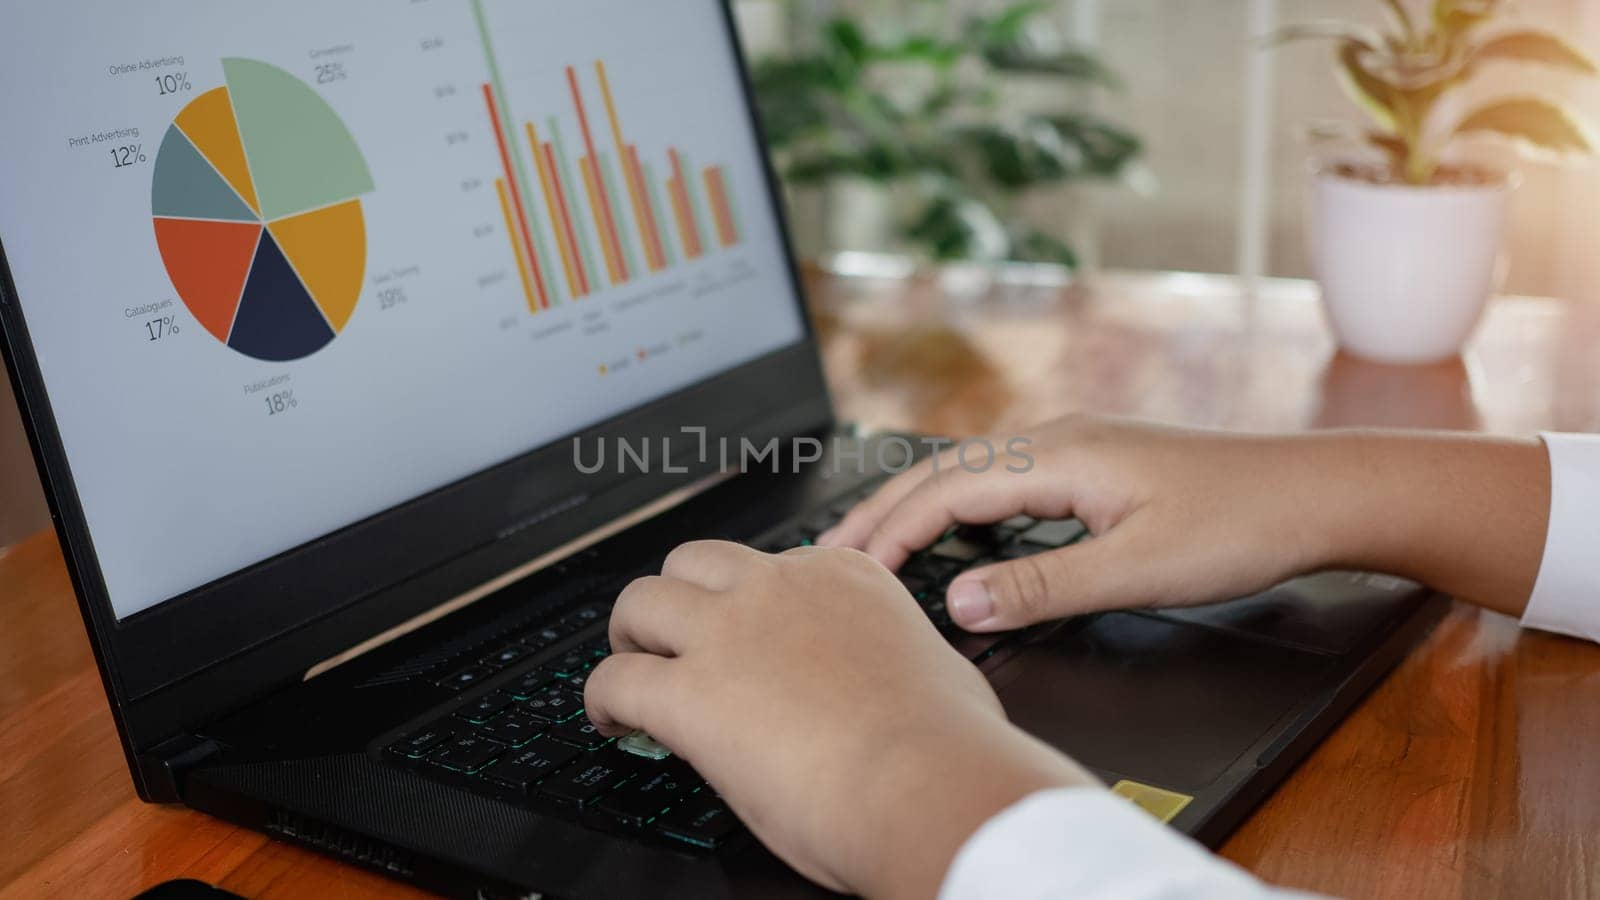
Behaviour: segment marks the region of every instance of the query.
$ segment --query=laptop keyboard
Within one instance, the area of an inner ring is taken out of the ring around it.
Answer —
[[[583,689],[590,671],[610,653],[607,629],[611,597],[639,572],[607,579],[604,589],[591,591],[591,601],[536,622],[521,616],[502,629],[474,634],[470,649],[484,653],[468,664],[448,669],[436,682],[463,695],[431,713],[418,725],[380,741],[383,758],[421,774],[609,833],[683,850],[713,852],[744,836],[744,829],[715,792],[693,769],[642,733],[612,740],[600,734],[584,713]],[[1018,635],[969,635],[953,624],[945,607],[945,589],[957,574],[975,566],[1052,550],[1085,538],[1088,530],[1075,520],[1046,523],[1020,516],[994,526],[953,528],[938,544],[912,557],[898,577],[932,621],[959,651],[977,664],[996,653]],[[751,542],[759,550],[777,552],[811,544],[818,534],[837,523],[869,488],[858,490]]]

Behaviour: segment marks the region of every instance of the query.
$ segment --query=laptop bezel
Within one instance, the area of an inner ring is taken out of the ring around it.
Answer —
[[[710,465],[688,464],[686,472],[581,475],[572,464],[571,435],[119,621],[114,616],[92,542],[4,250],[0,240],[0,344],[78,600],[130,759],[144,748],[298,677],[314,663],[443,603],[456,594],[603,525],[710,472]],[[722,9],[722,41],[738,73],[749,137],[756,145],[803,334],[798,342],[587,429],[577,439],[683,439],[682,427],[706,427],[711,435],[778,437],[825,430],[835,422],[780,187],[769,156],[729,0],[710,0]]]

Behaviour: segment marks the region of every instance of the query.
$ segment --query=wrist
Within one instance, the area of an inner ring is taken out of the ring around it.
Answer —
[[[1303,463],[1310,485],[1300,501],[1319,539],[1306,569],[1353,569],[1398,575],[1512,615],[1520,615],[1541,561],[1549,506],[1549,464],[1542,443],[1455,435],[1348,433],[1309,438],[1315,444]]]
[[[960,725],[949,723],[920,735],[903,734],[875,757],[876,777],[855,800],[862,812],[851,846],[857,855],[851,886],[873,900],[919,900],[936,896],[955,855],[975,832],[996,815],[1035,792],[1055,787],[1096,784],[1095,779],[1074,763],[996,715],[984,714]]]

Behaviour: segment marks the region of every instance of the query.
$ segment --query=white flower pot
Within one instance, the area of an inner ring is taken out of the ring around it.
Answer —
[[[1310,255],[1330,325],[1341,347],[1351,354],[1381,362],[1415,364],[1435,362],[1457,356],[1471,336],[1503,273],[1501,257],[1512,180],[1484,185],[1418,187],[1376,183],[1321,170],[1313,175],[1308,207]]]

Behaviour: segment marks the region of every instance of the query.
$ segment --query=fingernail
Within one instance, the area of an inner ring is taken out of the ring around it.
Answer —
[[[964,628],[971,628],[987,621],[994,616],[994,603],[988,588],[984,582],[976,580],[954,583],[947,591],[947,609],[954,620]]]
[[[838,528],[834,528],[822,532],[815,540],[816,545],[823,547],[831,547],[836,536]]]

